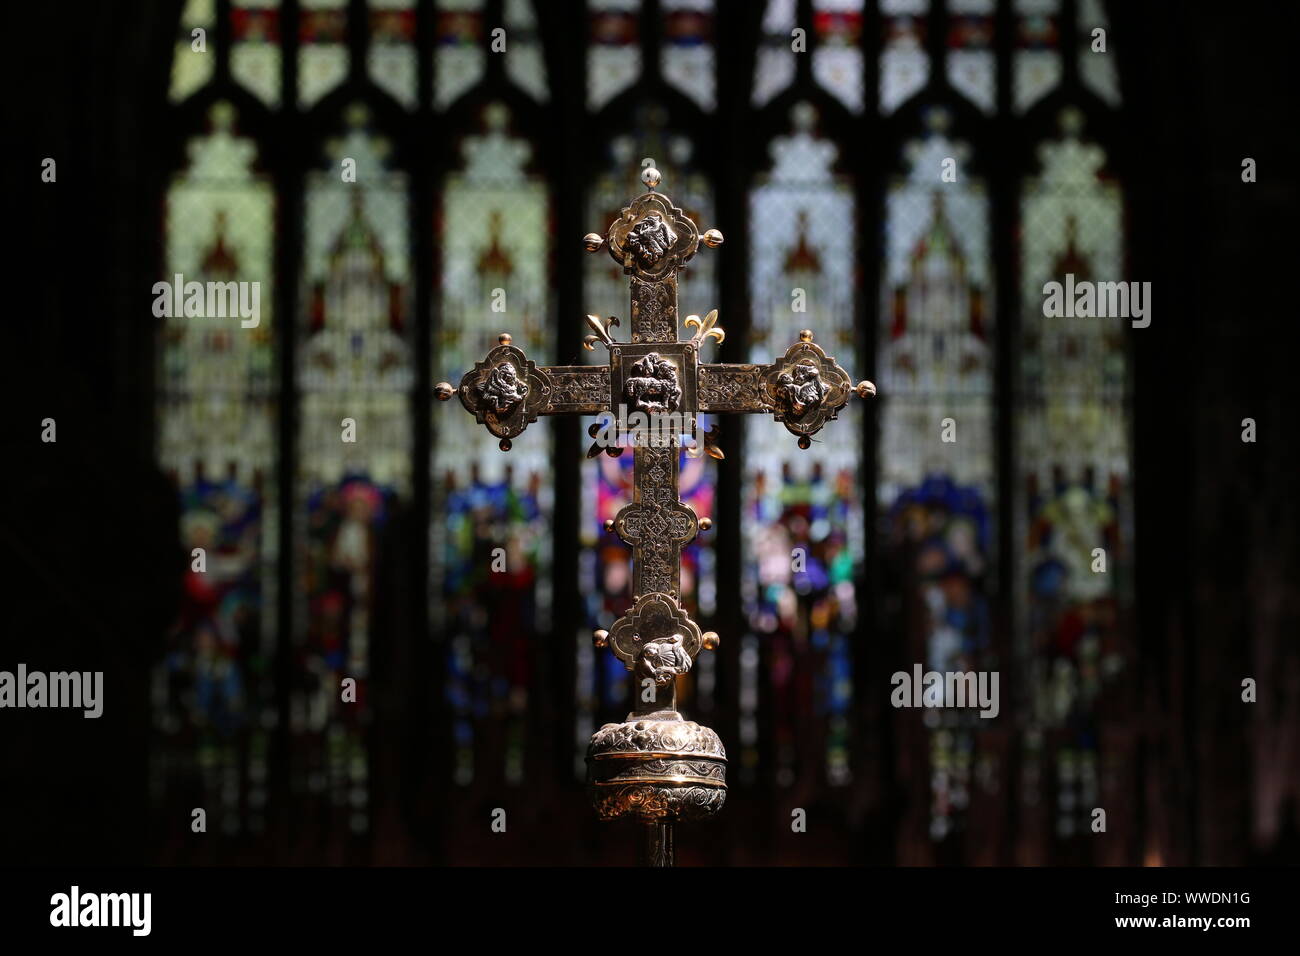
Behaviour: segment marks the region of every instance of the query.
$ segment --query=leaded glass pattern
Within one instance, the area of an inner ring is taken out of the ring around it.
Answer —
[[[589,40],[587,52],[587,103],[590,110],[597,111],[638,80],[642,70],[642,56],[640,44],[640,0],[590,0],[588,5],[589,29]]]
[[[1121,99],[1118,71],[1108,17],[1101,0],[1078,0],[1077,9],[1079,72],[1082,83],[1112,108],[1121,105]],[[1105,51],[1093,50],[1094,41],[1093,32],[1098,29],[1105,30]]]
[[[231,0],[231,43],[229,67],[231,76],[268,107],[275,108],[281,104],[281,12],[279,0]]]
[[[716,106],[716,58],[713,45],[714,29],[714,0],[663,0],[663,42],[661,52],[661,72],[668,83],[687,95],[703,110],[710,111]]]
[[[369,827],[370,650],[394,594],[383,556],[391,547],[394,516],[410,498],[412,429],[409,394],[413,381],[407,176],[391,167],[388,142],[368,130],[366,109],[355,105],[348,110],[348,130],[325,145],[326,164],[307,176],[298,370],[300,421],[295,552],[297,573],[295,656],[297,671],[290,719],[301,790],[320,799],[327,815],[357,834]],[[341,171],[345,159],[356,162],[356,182],[344,182]],[[343,680],[356,682],[352,701],[344,696]]]
[[[367,62],[370,79],[407,109],[414,109],[418,100],[418,69],[416,48],[416,13],[414,0],[370,0],[369,22],[370,38]]]
[[[514,84],[518,86],[539,102],[548,101],[549,94],[543,50],[537,17],[531,0],[505,0],[504,17],[508,40],[505,64],[507,75]]]
[[[1015,112],[1022,113],[1053,90],[1060,82],[1062,71],[1060,44],[1060,0],[1014,0],[1017,26],[1016,48],[1013,54],[1013,101]]]
[[[348,13],[346,0],[303,0],[299,11],[298,90],[298,104],[308,109],[340,84],[347,76],[350,59],[347,43]]]
[[[1021,464],[1017,494],[1017,530],[1021,551],[1017,601],[1017,658],[1031,692],[1028,715],[1038,740],[1024,762],[1023,800],[1051,807],[1051,830],[1059,841],[1087,835],[1091,808],[1100,804],[1103,773],[1115,756],[1101,751],[1102,726],[1098,705],[1128,665],[1120,628],[1127,604],[1131,561],[1128,395],[1125,344],[1126,318],[1045,317],[1044,287],[1047,282],[1121,282],[1124,278],[1123,202],[1119,185],[1107,174],[1105,150],[1083,138],[1083,117],[1068,109],[1061,115],[1061,135],[1038,148],[1039,172],[1027,180],[1022,193],[1021,296],[1022,327],[1016,425]],[[1100,570],[1096,549],[1104,549],[1104,570]],[[1046,838],[1031,829],[1022,839]]]
[[[174,103],[182,101],[207,83],[213,75],[216,55],[214,47],[216,16],[215,0],[187,0],[180,17],[173,56],[169,100]],[[195,30],[203,31],[201,37],[194,37]],[[200,39],[202,50],[193,49]]]
[[[752,98],[752,104],[757,107],[765,106],[774,97],[785,90],[794,79],[796,70],[793,32],[796,26],[796,0],[768,0],[762,20],[762,34],[756,54]]]
[[[177,488],[186,569],[178,618],[167,637],[165,654],[155,669],[152,701],[155,729],[163,739],[152,768],[152,793],[161,806],[183,798],[203,801],[212,829],[227,834],[261,830],[265,824],[268,742],[275,714],[269,663],[275,649],[276,563],[278,555],[275,428],[277,392],[273,338],[275,198],[269,177],[259,169],[256,145],[235,132],[235,110],[223,102],[210,111],[210,131],[188,142],[186,166],[173,177],[165,198],[164,275],[169,283],[258,283],[260,316],[253,328],[238,316],[187,315],[184,306],[160,322],[157,457]]]
[[[437,0],[435,33],[434,106],[443,110],[479,82],[485,74],[488,37],[484,17],[483,0]]]
[[[878,505],[886,519],[887,543],[905,581],[908,646],[929,671],[949,672],[988,669],[992,654],[988,599],[994,544],[992,538],[997,488],[993,447],[993,284],[988,194],[982,181],[967,172],[971,149],[947,135],[949,117],[941,110],[929,112],[925,135],[904,145],[905,173],[892,179],[886,199],[886,252],[882,281],[877,373],[880,377],[881,478],[877,488]],[[930,836],[940,841],[959,831],[972,795],[977,715],[949,708],[926,711],[925,722],[930,731]],[[943,163],[956,160],[957,182],[941,182]]]
[[[926,15],[929,10],[929,0],[881,0],[880,5],[883,37],[879,58],[879,107],[882,114],[894,113],[901,104],[921,90],[928,81],[931,67],[928,55],[925,50],[926,34]]]
[[[860,42],[862,31],[862,0],[813,0],[813,32],[815,36],[812,69],[815,80],[854,113],[861,113],[863,106],[864,89],[863,80],[863,60]]]
[[[550,628],[550,547],[552,502],[550,422],[536,422],[505,456],[468,415],[435,416],[433,453],[434,501],[430,530],[434,633],[446,634],[447,694],[453,710],[454,761],[451,778],[460,785],[499,781],[517,785],[523,779],[525,719],[533,690],[531,666],[539,636]],[[438,291],[440,324],[434,345],[434,379],[459,379],[509,328],[516,344],[541,365],[550,360],[553,303],[550,298],[551,214],[547,185],[531,168],[533,145],[511,133],[507,108],[496,103],[484,110],[484,130],[462,142],[462,167],[447,177],[438,214],[441,283]],[[484,733],[504,733],[504,744],[487,750],[505,754],[503,766],[485,766],[477,745]]]
[[[995,57],[993,52],[995,0],[949,0],[950,19],[946,61],[946,75],[951,86],[990,116],[996,110],[996,96]]]
[[[768,681],[774,731],[774,782],[785,787],[804,777],[841,785],[849,781],[849,708],[853,699],[850,637],[858,614],[854,579],[862,554],[862,504],[858,485],[860,410],[852,404],[841,412],[836,431],[850,437],[820,443],[815,458],[801,451],[791,436],[763,418],[745,422],[746,454],[742,490],[742,595],[749,631],[742,642],[740,779],[753,781],[758,761],[754,713],[745,709],[761,679]],[[770,362],[798,340],[799,329],[813,329],[818,343],[844,366],[856,366],[854,326],[857,292],[854,196],[849,180],[836,169],[838,147],[815,134],[816,113],[803,103],[793,110],[793,132],[771,142],[771,171],[760,175],[751,193],[751,334],[748,361]],[[762,665],[762,679],[751,672]]]

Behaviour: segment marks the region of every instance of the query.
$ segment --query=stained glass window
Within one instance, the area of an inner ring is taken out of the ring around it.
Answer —
[[[435,498],[430,531],[435,633],[447,634],[447,694],[453,711],[454,781],[464,786],[482,779],[518,784],[523,778],[525,734],[538,636],[550,627],[551,423],[535,422],[504,456],[468,415],[439,415],[434,420],[433,474]],[[463,140],[461,169],[447,177],[438,214],[440,261],[440,321],[433,354],[435,380],[456,380],[495,344],[499,333],[510,328],[515,344],[540,364],[549,361],[552,314],[549,269],[551,222],[549,195],[544,180],[532,170],[532,144],[510,133],[507,108],[496,104],[485,109],[483,132]],[[506,754],[502,766],[487,767],[477,752],[481,736],[501,727],[505,737],[494,750]]]
[[[232,41],[229,65],[231,76],[268,107],[278,107],[281,102],[281,13],[279,0],[231,0],[231,33]]]
[[[757,687],[761,679],[769,683],[776,783],[787,787],[805,775],[839,785],[849,782],[849,713],[853,690],[851,639],[857,612],[854,577],[863,552],[859,465],[860,411],[852,405],[840,413],[840,439],[818,443],[815,458],[799,449],[793,437],[767,419],[746,421],[746,454],[742,496],[743,600],[749,626],[741,649],[740,780],[754,781],[758,762]],[[816,113],[803,103],[793,110],[793,134],[776,138],[771,145],[771,171],[761,175],[751,194],[750,279],[752,322],[749,361],[768,363],[798,341],[800,329],[813,329],[817,342],[843,365],[855,366],[854,316],[858,306],[854,243],[855,221],[853,190],[847,178],[835,169],[838,147],[815,134]]]
[[[1060,0],[1015,0],[1014,9],[1017,15],[1017,40],[1013,60],[1013,101],[1016,112],[1023,112],[1051,91],[1060,81],[1062,70],[1060,43]]]
[[[926,27],[925,16],[929,10],[929,0],[880,0],[883,36],[883,44],[879,58],[880,67],[879,94],[880,111],[885,114],[893,113],[904,102],[923,88],[928,81],[930,70],[929,58],[925,50]]]
[[[588,77],[587,101],[590,109],[598,110],[621,92],[637,81],[642,69],[639,20],[641,4],[640,0],[590,0],[588,7],[589,14]]]
[[[753,106],[763,106],[789,86],[796,73],[793,30],[796,26],[796,0],[768,0],[762,20],[762,34],[756,54],[752,99]]]
[[[933,108],[927,116],[927,135],[904,146],[905,172],[890,183],[886,200],[886,254],[883,266],[877,374],[880,378],[881,478],[877,488],[878,505],[887,522],[889,546],[911,593],[903,601],[915,611],[905,623],[908,645],[930,671],[990,670],[991,639],[988,600],[996,490],[993,444],[993,285],[988,196],[983,182],[967,173],[970,147],[947,136],[948,114]],[[947,708],[925,711],[931,746],[931,837],[940,841],[958,830],[972,795],[976,715]],[[957,182],[941,182],[940,173],[945,160],[956,159]]]
[[[215,0],[187,0],[179,21],[173,57],[169,99],[173,102],[181,101],[206,84],[213,75],[216,54],[214,49],[216,16],[215,11]],[[202,50],[195,50],[194,30],[202,30]]]
[[[716,104],[715,54],[713,45],[714,23],[713,0],[663,0],[664,32],[661,54],[661,70],[666,81],[692,99],[704,110],[712,110]]]
[[[862,31],[862,0],[813,0],[813,23],[816,42],[813,51],[813,74],[817,81],[854,113],[861,112],[863,105],[863,59],[860,43]]]
[[[413,381],[409,223],[406,174],[391,169],[388,142],[368,131],[365,107],[352,106],[345,134],[325,144],[326,163],[307,176],[298,370],[300,432],[297,469],[295,655],[297,669],[291,716],[300,786],[308,793],[319,796],[354,833],[366,830],[369,818],[368,749],[370,647],[394,602],[391,575],[382,557],[391,547],[393,518],[410,496],[412,434],[409,394]],[[342,681],[355,680],[355,702],[344,700]],[[346,162],[355,163],[355,181],[344,181]]]
[[[950,19],[946,68],[949,82],[955,89],[974,103],[986,114],[993,114],[996,104],[995,57],[993,51],[995,0],[949,0]]]
[[[1017,533],[1023,550],[1016,604],[1022,615],[1015,632],[1022,679],[1031,690],[1030,716],[1035,734],[1024,763],[1022,798],[1029,807],[1051,804],[1055,836],[1062,840],[1088,833],[1091,808],[1098,805],[1105,761],[1117,759],[1102,752],[1097,705],[1109,684],[1126,668],[1120,625],[1129,582],[1131,525],[1125,319],[1044,316],[1044,284],[1121,282],[1125,271],[1122,192],[1108,174],[1104,149],[1082,138],[1083,116],[1069,109],[1061,117],[1061,138],[1042,143],[1038,151],[1040,171],[1025,182],[1022,196],[1021,291],[1022,328],[1016,424],[1021,466],[1017,491]]]
[[[584,462],[580,565],[579,572],[587,625],[577,635],[577,716],[575,732],[575,771],[579,777],[585,774],[584,756],[590,737],[601,721],[626,706],[625,666],[611,654],[592,649],[591,630],[607,627],[631,605],[631,551],[613,532],[605,532],[602,523],[631,501],[632,452],[629,448],[616,460],[604,455]],[[637,176],[642,159],[653,158],[663,175],[664,191],[697,223],[713,222],[714,200],[712,185],[694,163],[695,147],[690,138],[666,128],[667,115],[660,106],[646,106],[636,113],[636,133],[615,137],[610,144],[606,172],[596,178],[587,196],[586,221],[604,226],[614,221],[632,198],[644,190]],[[587,258],[584,280],[584,302],[593,314],[618,316],[627,329],[629,301],[628,283],[621,266],[605,253]],[[685,600],[700,611],[697,619],[705,628],[716,603],[715,553],[710,537],[701,535],[683,551],[682,587]],[[719,307],[715,257],[699,255],[679,277],[679,310],[682,317]],[[712,515],[717,475],[710,458],[693,459],[681,453],[679,487],[682,499],[703,516]],[[712,655],[700,655],[690,673],[679,681],[679,703],[699,713],[711,707],[716,663]],[[603,352],[583,353],[591,364],[608,361]],[[710,415],[698,417],[701,431],[711,426]]]
[[[370,44],[368,54],[368,68],[371,79],[407,109],[414,109],[418,99],[418,71],[415,47],[416,29],[415,0],[371,0],[370,21]]]
[[[189,142],[187,166],[173,177],[165,202],[165,260],[162,264],[167,283],[182,283],[169,317],[160,320],[157,457],[176,485],[181,507],[181,536],[187,563],[180,612],[154,676],[153,704],[156,728],[163,738],[153,769],[153,793],[159,803],[189,796],[208,810],[210,827],[224,833],[261,830],[265,822],[269,734],[276,720],[269,664],[275,649],[277,522],[275,421],[277,394],[273,340],[275,198],[269,178],[257,166],[257,147],[236,132],[234,110],[224,102],[211,109],[209,132]],[[210,309],[214,290],[229,292],[232,283],[250,307],[256,284],[258,322],[250,328],[252,310]]]
[[[487,33],[484,21],[483,0],[438,0],[437,7],[434,88],[434,103],[437,109],[444,109],[481,80],[485,72]]]

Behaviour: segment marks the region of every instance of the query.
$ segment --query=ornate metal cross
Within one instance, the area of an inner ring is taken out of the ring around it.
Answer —
[[[540,415],[603,415],[588,433],[596,439],[587,456],[623,454],[628,436],[609,438],[612,421],[630,427],[634,457],[633,500],[606,526],[633,548],[633,606],[608,629],[594,632],[596,647],[609,647],[633,674],[631,712],[623,723],[607,723],[593,736],[588,752],[588,784],[600,819],[634,818],[645,824],[641,858],[648,865],[672,865],[672,823],[709,817],[723,807],[725,792],[725,749],[714,731],[685,719],[676,711],[676,678],[689,670],[700,650],[718,647],[718,634],[702,631],[681,605],[681,550],[712,523],[679,500],[678,481],[681,450],[722,458],[710,431],[702,443],[682,439],[694,435],[699,413],[770,413],[797,437],[801,449],[856,394],[864,398],[876,393],[870,381],[851,386],[848,374],[815,343],[806,329],[780,359],[768,365],[701,363],[700,350],[709,338],[724,341],[716,311],[684,320],[694,336],[678,341],[677,273],[696,253],[700,243],[717,248],[724,238],[715,228],[700,234],[695,223],[659,191],[660,173],[650,164],[640,178],[650,190],[632,201],[603,236],[593,233],[583,239],[589,253],[605,247],[631,279],[631,342],[617,343],[610,332],[620,321],[587,315],[586,349],[602,344],[610,356],[605,366],[537,366],[504,333],[489,354],[462,378],[458,389],[444,382],[434,388],[443,402],[458,394],[465,408],[499,438],[503,452]]]

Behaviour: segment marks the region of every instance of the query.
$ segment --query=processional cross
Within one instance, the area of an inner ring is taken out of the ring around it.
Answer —
[[[673,822],[705,819],[720,810],[725,800],[725,750],[716,732],[686,719],[676,710],[676,678],[688,671],[701,649],[716,649],[719,635],[702,631],[681,604],[681,550],[713,523],[679,500],[680,451],[723,457],[710,434],[688,444],[681,436],[695,434],[698,413],[769,413],[797,437],[801,449],[856,394],[863,398],[876,394],[870,381],[851,386],[848,374],[816,344],[808,330],[772,365],[701,363],[700,350],[708,339],[724,340],[715,312],[685,318],[694,336],[678,341],[677,272],[695,255],[700,243],[717,248],[724,238],[715,228],[700,234],[695,223],[656,189],[662,177],[651,163],[640,176],[649,190],[632,201],[603,237],[592,232],[583,239],[589,253],[605,247],[630,278],[631,342],[616,342],[610,330],[620,322],[588,315],[587,350],[603,344],[610,358],[605,366],[538,366],[506,335],[454,388],[444,381],[434,388],[440,401],[458,395],[465,408],[509,450],[513,440],[541,415],[602,415],[608,427],[610,412],[632,425],[633,500],[605,525],[633,548],[633,607],[607,630],[594,631],[596,647],[609,647],[632,673],[632,711],[623,723],[606,723],[592,738],[588,752],[588,782],[595,810],[603,821],[628,817],[644,824],[641,863],[671,867],[673,859]],[[596,439],[587,456],[623,454],[625,442],[606,441],[599,423],[588,431]]]

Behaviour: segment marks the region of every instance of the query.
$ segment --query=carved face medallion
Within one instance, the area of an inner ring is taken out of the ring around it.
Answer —
[[[658,213],[651,213],[639,221],[628,233],[627,241],[642,262],[648,267],[653,267],[665,256],[677,240],[677,235]]]
[[[820,405],[826,394],[826,387],[821,379],[819,371],[815,364],[801,362],[779,376],[777,380],[778,392],[787,408],[795,416],[801,416],[807,411]]]
[[[644,645],[637,660],[636,672],[638,679],[650,678],[657,684],[664,684],[679,675],[688,672],[693,662],[684,645],[683,634],[677,633],[666,639],[660,639]]]
[[[506,412],[528,395],[528,385],[520,378],[517,370],[511,362],[503,362],[493,368],[479,384],[478,389],[481,400],[498,413]]]
[[[631,366],[631,374],[624,382],[623,397],[637,410],[648,413],[674,412],[678,409],[682,393],[674,364],[663,358],[656,352],[650,352]]]

